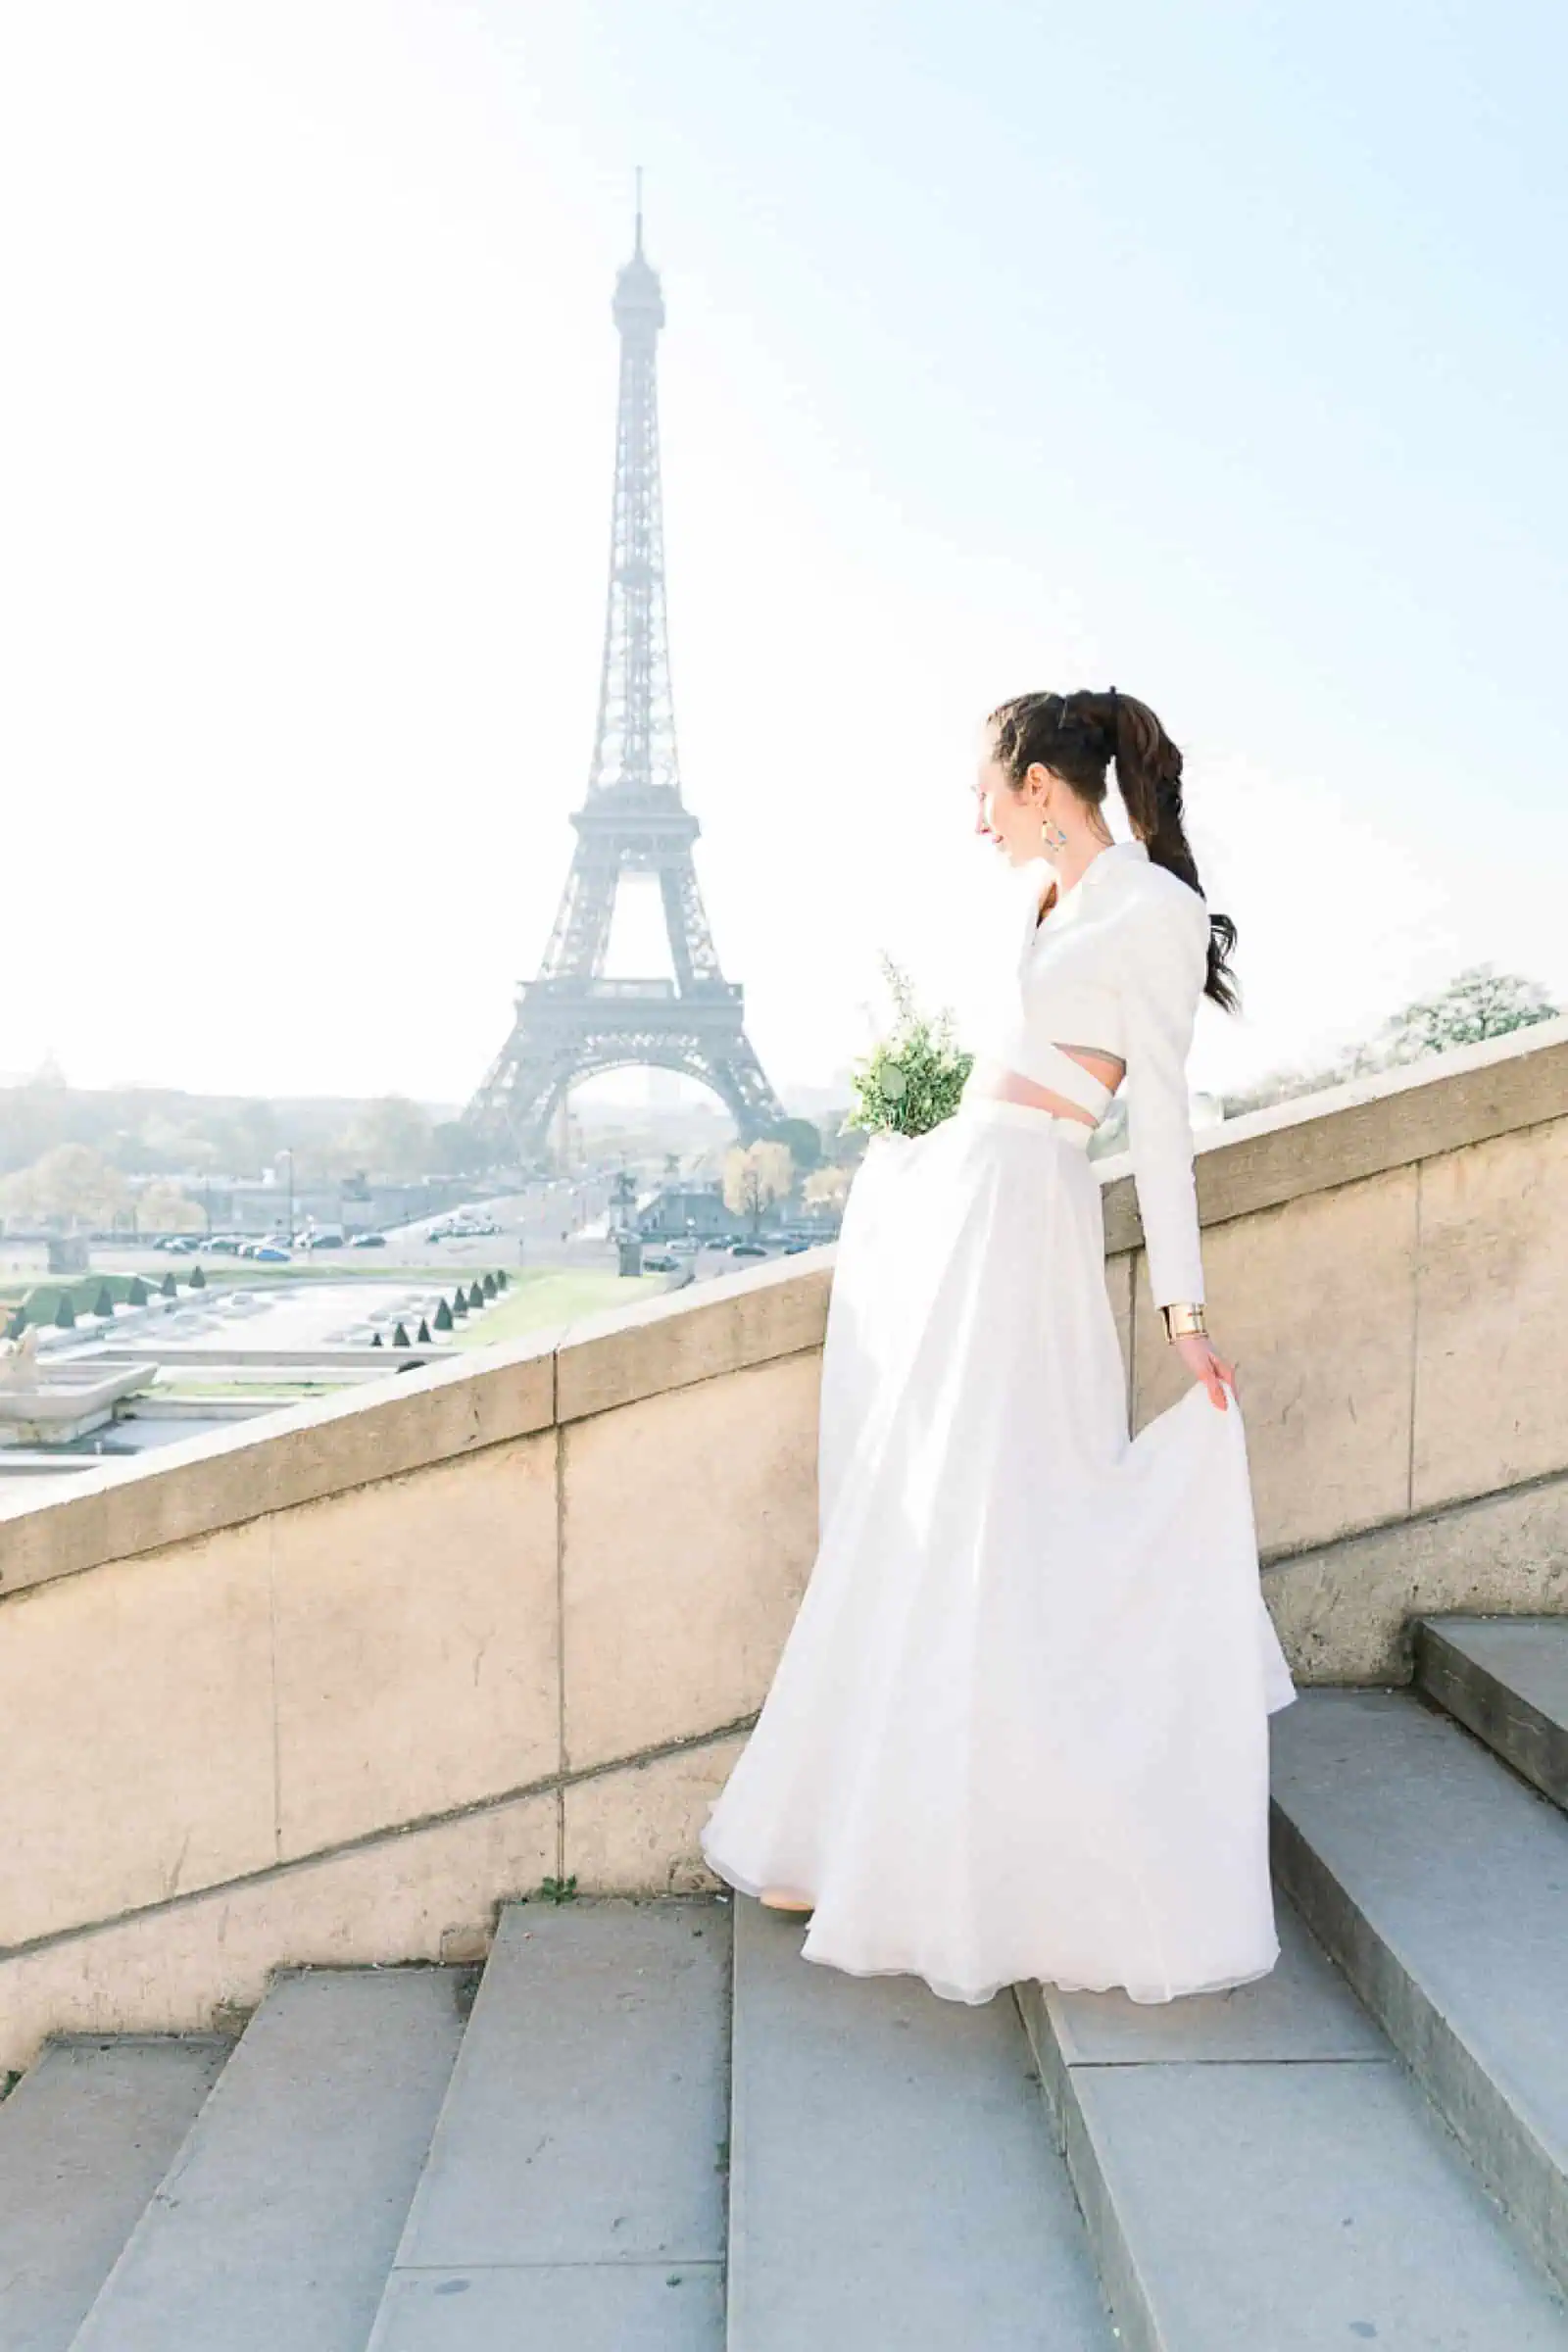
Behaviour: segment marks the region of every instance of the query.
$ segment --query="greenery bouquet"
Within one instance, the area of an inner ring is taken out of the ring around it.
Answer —
[[[896,1008],[895,1024],[850,1068],[856,1101],[842,1127],[915,1137],[943,1122],[955,1112],[974,1057],[956,1045],[948,1008],[931,1018],[915,1010],[907,978],[884,952],[880,959]]]

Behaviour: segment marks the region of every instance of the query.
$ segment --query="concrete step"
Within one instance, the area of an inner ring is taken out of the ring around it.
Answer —
[[[1287,1903],[1278,1903],[1282,1955],[1270,1977],[1229,1992],[1142,2006],[1118,1994],[1063,1994],[1040,1985],[1015,1987],[1125,2352],[1315,2352],[1364,2342],[1420,2352],[1562,2352],[1568,2345],[1568,2308],[1507,2230],[1462,2152],[1359,2003]]]
[[[1529,1616],[1488,1618],[1447,1615],[1418,1619],[1415,1629],[1415,1669],[1418,1685],[1558,1806],[1568,1811],[1568,1618]]]
[[[722,2338],[730,1906],[712,1897],[603,1899],[507,1905],[371,2336],[372,2352],[466,2352],[484,2344],[565,2346],[578,2352],[718,2352]]]
[[[1014,2005],[1004,1994],[976,2007],[941,2000],[910,1977],[856,1979],[800,1958],[804,1925],[736,1896],[728,2310],[728,2352],[798,2352],[808,2344],[932,2352],[1107,2352],[1114,2344],[1078,2210],[1051,2131]]]
[[[1568,1819],[1451,1722],[1406,1691],[1310,1690],[1272,1719],[1275,1871],[1468,2150],[1480,2174],[1542,2262],[1568,2287]]]
[[[416,1967],[384,1970],[299,1970],[280,1974],[250,2023],[73,2341],[78,2352],[362,2352],[459,2047],[472,1971]]]
[[[234,2045],[224,2037],[124,2036],[55,2038],[0,2108],[0,2345],[4,2352],[65,2352],[143,2209],[172,2160]]]

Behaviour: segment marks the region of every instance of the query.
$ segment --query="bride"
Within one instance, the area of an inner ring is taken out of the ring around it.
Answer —
[[[990,714],[976,785],[975,827],[1026,883],[1000,997],[955,1115],[917,1137],[874,1136],[852,1185],[839,1240],[820,1375],[817,1557],[760,1715],[701,1834],[707,1863],[731,1886],[808,1918],[802,1956],[856,1975],[911,1973],[945,1998],[978,2004],[1015,1981],[1125,1992],[1148,2004],[1265,1976],[1278,1956],[1267,1853],[1268,1714],[1296,1696],[1262,1595],[1236,1373],[1207,1335],[1185,1065],[1200,995],[1232,1009],[1234,924],[1207,909],[1184,828],[1180,754],[1147,706],[1112,691],[1021,696]],[[1123,1079],[1148,1277],[1136,1313],[1154,1313],[1193,1379],[1184,1396],[1129,1437],[1126,1378],[1105,1281],[1100,1185],[1085,1147]],[[1132,838],[1114,839],[1102,811],[1112,764]]]

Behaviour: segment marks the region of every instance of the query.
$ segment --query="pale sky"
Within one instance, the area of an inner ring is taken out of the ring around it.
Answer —
[[[7,915],[0,1073],[24,1072],[52,1048],[74,1082],[467,1098],[500,1043],[555,915],[588,768],[603,621],[616,360],[609,298],[630,242],[632,166],[648,169],[648,250],[664,282],[662,392],[673,671],[686,798],[703,823],[697,865],[720,954],[773,1084],[823,1083],[866,1043],[885,947],[931,1005],[968,1004],[994,938],[999,869],[970,830],[974,728],[988,707],[1020,689],[1113,684],[1153,704],[1187,753],[1191,827],[1211,902],[1237,918],[1246,1019],[1201,1013],[1192,1075],[1209,1087],[1334,1047],[1467,963],[1490,959],[1568,994],[1564,466],[1565,12],[1520,0],[1141,0],[574,4],[568,0],[11,0],[0,12],[0,857]],[[615,969],[655,969],[644,902],[616,934]]]

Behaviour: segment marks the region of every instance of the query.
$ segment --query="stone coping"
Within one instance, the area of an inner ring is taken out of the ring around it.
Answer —
[[[1205,1228],[1568,1114],[1568,1014],[1515,1032],[1250,1113],[1197,1138],[1196,1172],[1200,1220]],[[1120,1152],[1096,1163],[1103,1189],[1107,1255],[1143,1245],[1130,1155]]]
[[[83,1473],[72,1487],[0,1519],[0,1601],[25,1588],[210,1533],[822,1345],[835,1251],[830,1244],[401,1374]],[[1250,1115],[1199,1140],[1199,1202],[1202,1223],[1216,1224],[1568,1114],[1568,1015],[1503,1037]],[[1129,1164],[1125,1153],[1096,1164],[1104,1191],[1107,1254],[1134,1250],[1142,1239]]]

